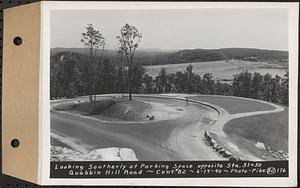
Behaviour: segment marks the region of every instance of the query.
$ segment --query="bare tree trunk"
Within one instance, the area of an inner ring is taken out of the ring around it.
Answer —
[[[123,56],[121,53],[121,61],[120,59],[121,63],[121,91],[122,97],[124,97],[123,86],[124,75],[123,71],[124,73],[123,68]]]
[[[96,98],[95,89],[95,85],[93,85],[93,89],[94,97],[94,102],[96,102]]]
[[[92,60],[92,67],[91,74],[92,86],[91,84],[92,90],[92,94],[91,95],[93,100],[93,95],[95,95],[95,90],[94,75],[94,65],[93,56],[91,62]]]
[[[90,51],[90,55],[89,70],[91,75],[90,78],[89,94],[89,101],[92,102],[93,100],[92,96],[93,94],[93,49],[91,46]]]
[[[91,62],[89,62],[89,76],[88,87],[89,101],[92,102],[92,86],[91,71]]]
[[[129,100],[132,101],[132,69],[130,64],[129,69]]]
[[[130,62],[129,71],[130,76],[129,91],[129,100],[132,101],[132,71],[133,59],[131,54],[130,58]]]

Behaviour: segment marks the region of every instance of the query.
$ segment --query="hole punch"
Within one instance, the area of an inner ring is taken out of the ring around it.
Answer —
[[[13,139],[11,142],[11,146],[14,148],[15,148],[19,147],[20,143],[21,142],[17,139]]]
[[[18,36],[14,38],[13,43],[18,46],[22,44],[23,41],[21,37]]]

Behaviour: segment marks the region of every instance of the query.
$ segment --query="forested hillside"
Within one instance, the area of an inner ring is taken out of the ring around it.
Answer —
[[[244,48],[222,48],[220,49],[201,49],[181,50],[177,51],[155,50],[140,50],[136,52],[135,57],[135,62],[139,63],[143,65],[156,65],[171,64],[186,63],[197,62],[214,61],[223,60],[238,59],[250,61],[261,61],[270,62],[284,66],[287,66],[288,62],[288,51],[271,50],[267,50]],[[58,53],[65,52],[75,52],[81,54],[87,55],[89,50],[82,48],[53,48],[50,52],[54,55]],[[113,61],[117,60],[117,52],[113,50],[104,50],[104,57],[109,60]]]

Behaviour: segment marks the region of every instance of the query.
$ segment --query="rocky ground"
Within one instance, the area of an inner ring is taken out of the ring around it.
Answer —
[[[58,146],[51,146],[51,161],[137,161],[136,155],[135,154],[133,150],[129,148],[119,148],[115,147],[99,149],[93,150],[87,153],[82,153],[78,151],[69,148]]]

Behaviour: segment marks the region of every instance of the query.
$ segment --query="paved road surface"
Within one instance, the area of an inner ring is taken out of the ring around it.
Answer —
[[[208,107],[197,104],[192,104],[186,105],[185,101],[172,100],[155,98],[144,98],[150,102],[159,102],[168,105],[171,103],[183,109],[183,113],[180,117],[173,119],[161,121],[145,123],[130,123],[130,124],[102,122],[97,120],[67,113],[51,112],[51,132],[58,135],[70,144],[82,152],[86,152],[95,149],[109,147],[128,147],[133,149],[137,156],[138,160],[200,160],[202,159],[219,160],[223,159],[203,141],[204,128],[216,120],[218,116],[216,111]],[[143,101],[143,98],[138,99]]]

